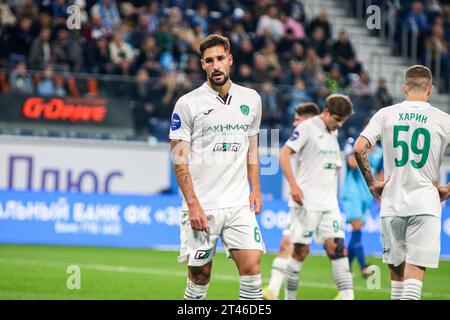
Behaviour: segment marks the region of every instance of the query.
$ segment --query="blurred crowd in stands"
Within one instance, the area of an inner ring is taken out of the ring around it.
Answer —
[[[130,106],[134,114],[136,134],[141,135],[152,135],[166,141],[170,117],[175,101],[183,94],[201,84],[206,79],[199,60],[199,45],[206,35],[215,32],[230,37],[234,59],[232,81],[257,89],[263,100],[263,128],[279,128],[284,139],[289,133],[296,104],[312,100],[322,107],[326,96],[332,93],[345,93],[352,97],[356,110],[343,135],[356,135],[367,117],[380,108],[393,103],[384,79],[372,79],[356,55],[351,40],[345,30],[340,30],[337,39],[332,37],[333,24],[324,10],[316,16],[307,17],[302,0],[239,0],[207,0],[203,1],[185,0],[136,0],[124,1],[102,0],[39,0],[0,0],[0,71],[0,91],[47,96],[130,96]],[[442,53],[444,75],[449,69],[450,6],[433,1],[379,0],[371,3],[395,9],[400,29],[412,25],[404,21],[414,20],[420,30],[421,42],[432,48],[438,46]],[[80,8],[81,30],[69,30],[66,24],[68,7],[73,4]],[[424,46],[419,46],[418,58],[424,60]],[[376,90],[371,90],[370,81],[377,81]],[[116,79],[113,85],[108,85],[108,77]]]

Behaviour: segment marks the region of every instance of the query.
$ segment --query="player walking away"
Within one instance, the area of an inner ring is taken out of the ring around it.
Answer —
[[[439,170],[445,150],[450,140],[450,116],[427,103],[432,91],[432,73],[426,66],[414,65],[406,71],[403,88],[406,100],[398,104],[383,108],[376,113],[355,143],[354,152],[360,169],[372,194],[381,200],[383,261],[388,264],[391,275],[391,299],[396,300],[420,299],[423,280],[426,268],[438,268],[440,252],[441,209],[440,200],[444,199],[448,186],[438,186]],[[385,175],[386,179],[382,182],[375,179],[370,168],[367,152],[380,139],[382,143]]]
[[[362,240],[362,229],[365,223],[366,214],[371,208],[375,200],[370,192],[358,167],[353,151],[355,139],[351,137],[347,139],[344,151],[346,162],[346,174],[344,183],[342,203],[346,214],[347,223],[351,225],[352,229],[351,238],[347,248],[350,267],[352,266],[352,262],[355,256],[359,264],[362,276],[367,278],[370,274],[365,258],[364,250]],[[382,170],[383,166],[382,157],[382,148],[375,144],[370,150],[369,158],[369,162],[372,172],[378,179],[382,179]]]
[[[278,253],[272,264],[271,277],[268,286],[263,287],[263,297],[267,300],[277,300],[278,298],[280,289],[285,277],[286,269],[288,258],[292,255],[293,245],[289,238],[289,223],[287,227],[283,232],[283,237],[280,243],[280,248]],[[293,130],[303,121],[320,114],[320,109],[314,102],[298,104],[293,123]]]
[[[230,79],[230,69],[233,62],[228,39],[219,35],[210,35],[200,45],[202,68],[206,71],[207,80],[203,85],[181,97],[176,103],[172,116],[170,135],[175,174],[183,194],[182,216],[180,232],[181,240],[179,262],[188,263],[188,279],[184,299],[205,299],[211,275],[212,259],[215,254],[217,241],[220,236],[228,257],[234,259],[240,274],[240,299],[262,299],[262,285],[260,271],[260,261],[265,248],[255,216],[260,212],[262,205],[259,177],[258,138],[261,116],[261,99],[257,91],[233,84]]]
[[[337,138],[337,131],[353,112],[352,103],[348,97],[338,94],[333,94],[326,99],[324,108],[321,114],[304,121],[297,126],[294,132],[280,152],[280,163],[284,174],[291,188],[291,198],[289,202],[291,212],[289,236],[294,245],[294,250],[287,263],[286,272],[286,291],[285,298],[289,300],[296,300],[300,271],[309,251],[310,244],[314,236],[317,243],[323,243],[327,254],[331,260],[333,276],[337,285],[341,299],[350,300],[354,298],[353,281],[349,268],[349,263],[344,242],[344,230],[338,204],[338,171],[342,164],[339,145]],[[296,178],[291,167],[290,158],[293,153],[298,153],[299,159]]]

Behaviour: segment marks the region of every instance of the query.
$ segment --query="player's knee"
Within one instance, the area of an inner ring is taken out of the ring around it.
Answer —
[[[310,247],[311,246],[307,245],[296,244],[294,247],[293,256],[296,260],[300,261],[304,261],[308,255],[310,251]]]
[[[333,260],[335,259],[339,259],[347,256],[344,239],[342,238],[334,238],[332,242],[328,241],[325,245],[325,249],[327,254],[329,258]]]
[[[280,246],[280,252],[291,252],[292,250],[293,245],[289,238],[285,236],[281,241]]]
[[[194,284],[199,285],[205,285],[209,283],[210,279],[210,275],[208,274],[195,274],[197,275],[192,275],[192,278],[190,279]]]
[[[260,274],[260,268],[258,263],[250,263],[245,265],[240,268],[240,275],[243,276],[248,276]]]
[[[189,270],[189,277],[192,282],[197,285],[204,285],[208,284],[210,280],[211,270],[210,265],[208,264],[202,267],[190,267]]]

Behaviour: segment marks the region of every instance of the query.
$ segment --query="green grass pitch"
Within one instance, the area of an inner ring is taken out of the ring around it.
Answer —
[[[62,246],[10,245],[0,244],[0,299],[158,299],[162,300],[175,299],[182,299],[186,281],[186,266],[176,263],[177,252],[143,249]],[[337,293],[331,274],[331,264],[325,256],[313,255],[307,259],[302,270],[298,299],[333,299]],[[218,253],[214,259],[212,278],[207,299],[237,299],[239,288],[237,269],[232,261],[227,259],[223,253]],[[439,269],[428,269],[426,275],[423,290],[422,299],[450,299],[450,261],[441,261]],[[368,257],[370,263],[380,266],[381,274],[381,289],[369,289],[365,280],[355,271],[354,282],[356,299],[389,299],[389,279],[387,268],[379,258]],[[69,265],[76,265],[80,267],[80,289],[68,290],[66,283],[71,274],[66,272]],[[264,284],[267,284],[274,254],[266,254],[262,261],[262,273]]]

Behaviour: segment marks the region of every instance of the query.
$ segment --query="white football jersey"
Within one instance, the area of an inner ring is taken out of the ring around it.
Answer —
[[[384,172],[385,179],[389,179],[383,191],[380,212],[380,216],[407,216],[425,214],[441,217],[441,206],[438,192],[432,181],[439,182],[439,169],[447,146],[450,140],[450,115],[432,106],[428,102],[414,101],[405,101],[398,104],[383,108],[376,113],[361,135],[367,139],[372,145],[381,140],[383,151]]]
[[[286,143],[288,147],[298,154],[298,158],[296,174],[296,180],[304,195],[304,201],[303,205],[307,210],[322,211],[334,210],[339,209],[337,196],[338,188],[338,172],[342,164],[339,144],[337,138],[337,130],[329,131],[324,122],[320,118],[320,116],[316,116],[300,123],[295,129],[292,135]],[[300,207],[292,198],[289,201],[289,207]]]
[[[255,90],[243,87],[232,83],[227,96],[223,98],[205,82],[203,85],[179,98],[173,111],[170,132],[170,139],[190,142],[191,148],[188,167],[191,175],[195,192],[203,209],[214,209],[249,205],[249,195],[250,191],[247,172],[247,159],[249,144],[249,137],[258,135],[260,126],[262,109],[260,96]],[[188,210],[185,199],[183,199],[183,210]]]

